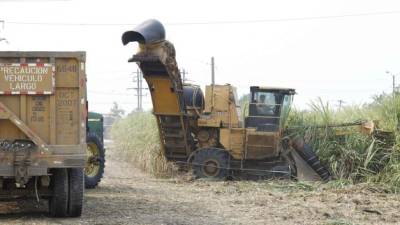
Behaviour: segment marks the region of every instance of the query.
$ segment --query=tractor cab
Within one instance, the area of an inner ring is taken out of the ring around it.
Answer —
[[[265,87],[254,86],[250,87],[250,92],[249,111],[248,115],[245,119],[245,128],[256,128],[257,131],[274,132],[278,132],[285,122],[286,121],[295,91],[294,89]]]

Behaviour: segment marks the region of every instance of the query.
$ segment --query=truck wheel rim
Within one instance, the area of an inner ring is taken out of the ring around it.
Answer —
[[[85,175],[89,177],[93,177],[97,175],[99,171],[100,167],[99,162],[95,159],[99,159],[97,158],[100,157],[99,152],[99,150],[96,145],[92,143],[88,143],[87,146],[87,160],[85,170]]]
[[[215,177],[219,172],[219,163],[216,161],[212,159],[208,159],[210,160],[205,161],[203,167],[203,171],[206,176],[211,177]]]

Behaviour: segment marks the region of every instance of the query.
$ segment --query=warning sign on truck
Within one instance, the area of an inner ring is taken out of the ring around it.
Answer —
[[[55,68],[54,64],[42,63],[14,63],[12,64],[0,64],[0,94],[7,95],[17,95],[21,94],[34,95],[49,95],[54,93],[55,81]]]

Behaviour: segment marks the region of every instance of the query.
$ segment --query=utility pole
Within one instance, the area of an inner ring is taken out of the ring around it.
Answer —
[[[211,57],[211,109],[215,108],[214,107],[214,93],[215,77],[215,66],[214,57]]]
[[[342,105],[345,104],[345,101],[341,99],[340,99],[338,100],[337,100],[339,104],[339,112],[342,108]]]
[[[138,101],[138,105],[137,107],[138,111],[142,111],[142,97],[141,82],[142,84],[141,79],[141,73],[138,69],[137,74],[137,79],[136,77],[137,83],[137,93]]]
[[[212,82],[212,86],[216,85],[215,84],[215,70],[214,57],[211,57],[211,70]]]
[[[185,83],[186,81],[186,75],[189,73],[184,69],[183,68],[181,72],[182,76],[182,82]]]
[[[142,73],[139,69],[133,74],[136,74],[136,77],[133,78],[133,82],[136,82],[136,87],[134,88],[127,88],[130,89],[136,90],[137,102],[137,106],[136,110],[139,112],[143,111],[143,96],[147,96],[143,94],[143,90],[149,89],[147,88],[143,88],[143,77]]]
[[[393,102],[392,106],[393,104],[394,118],[395,123],[396,122],[398,128],[399,126],[399,119],[397,113],[398,109],[397,111],[396,96],[396,83],[395,79],[396,75],[399,75],[400,73],[395,74],[389,71],[386,71],[386,73],[392,76],[392,92],[393,98]]]
[[[395,74],[389,71],[386,71],[386,73],[392,76],[392,94],[394,99],[396,95],[396,79],[395,81],[396,75],[399,75],[399,73],[397,74]]]
[[[392,74],[392,88],[393,98],[395,98],[395,75]]]
[[[6,38],[1,36],[2,31],[4,31],[5,21],[4,20],[0,20],[0,26],[1,24],[0,29],[0,42],[3,41],[5,41],[8,45],[8,42]]]

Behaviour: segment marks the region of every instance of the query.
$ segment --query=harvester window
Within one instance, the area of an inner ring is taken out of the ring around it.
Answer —
[[[291,104],[293,99],[293,95],[284,95],[284,97],[281,112],[282,110],[281,115],[280,126],[283,127],[288,117],[290,110]]]
[[[259,130],[266,131],[277,131],[279,128],[280,115],[283,98],[283,94],[279,92],[275,91],[263,90],[252,91],[251,100],[249,108],[249,115],[246,119],[246,127],[255,127]]]
[[[275,94],[271,93],[258,92],[254,94],[256,99],[255,103],[257,115],[261,116],[264,115],[274,115],[275,113],[276,103]]]

